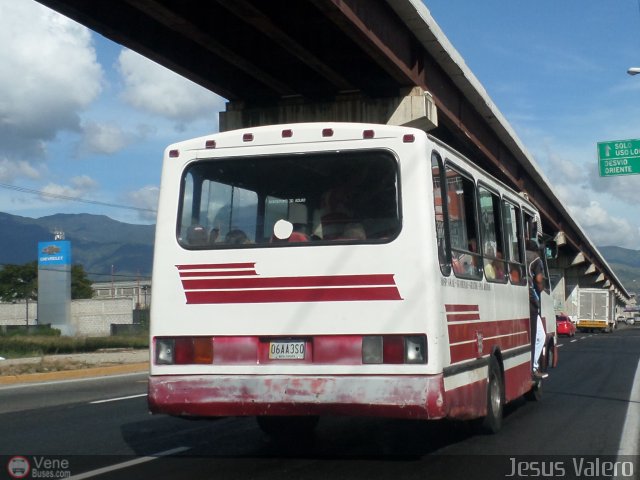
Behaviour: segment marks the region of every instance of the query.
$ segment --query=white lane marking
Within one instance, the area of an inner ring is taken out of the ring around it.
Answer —
[[[190,450],[190,447],[180,447],[157,453],[150,456],[145,456],[128,461],[90,471],[77,475],[66,477],[70,480],[80,480],[90,478],[110,472],[127,468],[144,463],[156,460],[159,458]]]
[[[558,348],[564,346],[564,344],[558,344],[557,346]]]
[[[640,434],[640,359],[634,377],[632,390],[630,394],[628,407],[618,449],[618,458],[620,462],[631,461],[635,462],[635,472],[640,468]]]
[[[136,398],[144,397],[148,395],[147,393],[142,393],[144,394],[139,394],[127,396],[108,399],[100,400],[89,402],[89,404],[99,404],[118,401],[131,399]]]
[[[577,339],[574,339],[570,341],[570,343],[574,343],[577,342]]]

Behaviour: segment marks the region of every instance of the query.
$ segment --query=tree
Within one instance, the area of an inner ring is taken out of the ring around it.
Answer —
[[[7,264],[0,271],[0,300],[6,302],[37,299],[38,271],[37,262],[34,261],[23,265],[17,265]],[[92,283],[87,276],[82,265],[76,264],[71,267],[71,299],[87,299],[93,297]]]
[[[35,261],[20,265],[6,264],[0,271],[0,300],[7,302],[13,302],[19,300],[33,300],[37,299],[37,263]]]
[[[89,299],[93,297],[93,292],[92,283],[87,276],[86,272],[81,264],[73,264],[71,271],[71,299]]]
[[[29,300],[37,300],[37,262],[34,261],[23,265],[15,265],[9,264],[4,266],[0,272],[0,300],[7,302],[13,302],[21,300],[25,300],[26,304],[26,314],[25,321],[28,328],[28,304]]]

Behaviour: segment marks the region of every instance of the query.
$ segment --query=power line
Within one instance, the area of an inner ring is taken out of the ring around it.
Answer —
[[[76,197],[42,191],[23,187],[0,183],[0,188],[7,189],[23,193],[33,194],[48,197],[83,203],[131,210],[156,213],[158,210],[147,208],[137,207],[112,203],[107,202],[103,202]]]

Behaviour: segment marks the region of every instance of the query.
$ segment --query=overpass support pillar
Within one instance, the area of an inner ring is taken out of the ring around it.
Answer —
[[[358,93],[342,94],[330,101],[310,102],[300,97],[285,98],[276,105],[264,106],[255,106],[247,105],[243,102],[227,102],[226,111],[220,113],[220,131],[274,124],[308,122],[359,122],[410,126],[428,131],[438,126],[437,111],[431,94],[419,87],[414,87],[403,94],[395,97],[371,98]]]

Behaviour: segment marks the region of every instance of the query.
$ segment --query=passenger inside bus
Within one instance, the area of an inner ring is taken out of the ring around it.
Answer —
[[[292,232],[288,239],[289,242],[306,242],[311,241],[307,231],[308,217],[308,211],[307,206],[303,203],[293,203],[289,205],[288,221],[292,224],[293,228]]]
[[[478,273],[478,267],[477,240],[473,237],[468,240],[468,251],[455,252],[452,261],[452,265],[455,273],[459,275],[472,276],[476,276]]]
[[[233,229],[227,233],[225,239],[225,243],[237,245],[238,244],[246,244],[250,243],[249,239],[243,231],[239,229]]]
[[[220,229],[216,227],[215,227],[210,230],[209,235],[209,243],[210,245],[214,245],[218,239],[219,237]]]
[[[504,263],[502,259],[502,254],[499,250],[496,254],[491,246],[490,246],[485,249],[484,270],[487,280],[492,281],[497,281],[501,282],[505,280],[505,270]]]
[[[341,239],[346,240],[363,240],[367,239],[365,229],[361,223],[350,223],[346,225],[343,233]]]
[[[193,246],[203,246],[207,244],[208,236],[207,231],[204,226],[199,224],[195,224],[188,227],[186,234],[186,241],[188,245]]]

